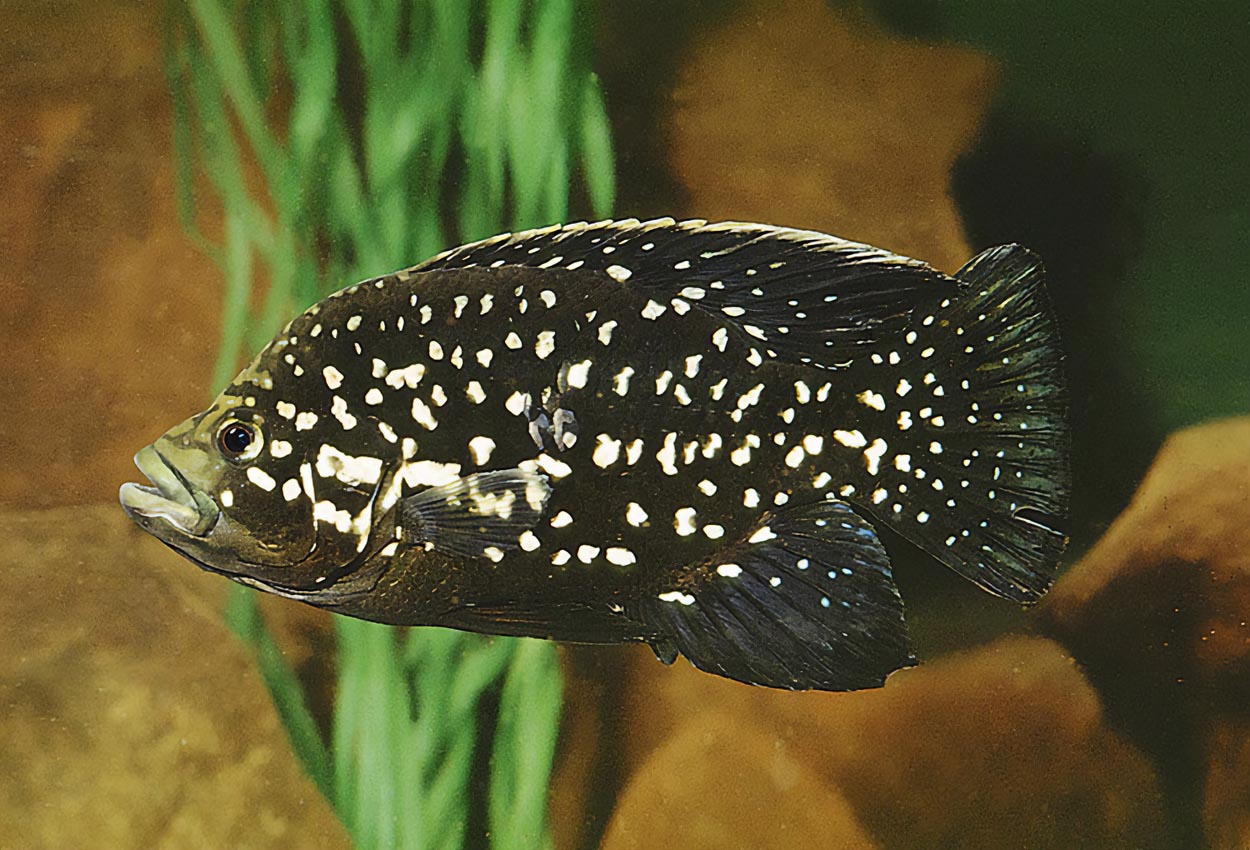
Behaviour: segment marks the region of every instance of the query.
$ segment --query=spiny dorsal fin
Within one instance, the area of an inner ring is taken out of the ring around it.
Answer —
[[[736,222],[714,223],[660,219],[647,222],[632,220],[580,223],[503,235],[449,250],[410,270],[415,273],[454,268],[514,266],[600,272],[625,283],[655,302],[654,309],[701,310],[712,314],[751,339],[770,356],[826,368],[838,368],[853,361],[862,348],[895,332],[918,305],[956,292],[956,282],[922,262],[822,233]]]
[[[901,600],[894,585],[887,556],[871,526],[843,502],[831,501],[788,506],[769,516],[746,538],[726,547],[711,560],[675,580],[673,587],[646,601],[641,615],[660,635],[653,643],[662,659],[671,659],[674,646],[700,669],[747,683],[798,690],[813,689],[838,691],[880,686],[891,671],[916,663],[909,650]]]

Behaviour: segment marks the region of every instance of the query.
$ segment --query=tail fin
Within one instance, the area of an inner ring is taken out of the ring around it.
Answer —
[[[891,379],[897,379],[896,434],[868,492],[858,493],[863,507],[959,573],[988,591],[1023,603],[1035,601],[1049,588],[1067,540],[1061,528],[1066,521],[1070,478],[1070,443],[1067,419],[1066,389],[1056,328],[1043,285],[1043,269],[1038,257],[1019,245],[1006,245],[984,251],[957,273],[962,292],[929,315],[918,315],[906,335],[906,349],[889,355]]]

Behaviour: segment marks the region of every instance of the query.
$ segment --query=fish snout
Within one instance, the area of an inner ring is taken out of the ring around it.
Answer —
[[[218,512],[214,503],[206,497],[198,497],[181,473],[152,444],[141,449],[134,457],[135,466],[148,478],[150,485],[128,483],[121,485],[119,499],[125,512],[140,525],[150,530],[152,520],[160,519],[171,525],[179,532],[197,537],[206,534],[216,522]]]

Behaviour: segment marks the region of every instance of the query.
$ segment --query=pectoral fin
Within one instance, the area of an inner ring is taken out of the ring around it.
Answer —
[[[519,547],[522,536],[537,524],[552,492],[546,476],[539,472],[511,468],[468,475],[445,484],[423,490],[400,501],[398,521],[404,541],[427,543],[442,552],[472,557],[485,557]]]

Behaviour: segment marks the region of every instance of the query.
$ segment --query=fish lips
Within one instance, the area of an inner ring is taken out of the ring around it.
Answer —
[[[168,535],[167,527],[183,535],[202,538],[212,530],[220,516],[220,511],[212,500],[196,491],[174,466],[154,446],[148,445],[135,455],[134,461],[139,470],[150,480],[152,486],[133,483],[123,484],[118,494],[123,509],[130,518],[146,530],[163,539]]]

